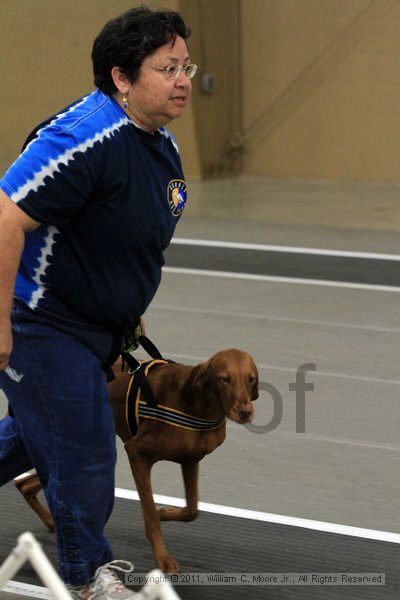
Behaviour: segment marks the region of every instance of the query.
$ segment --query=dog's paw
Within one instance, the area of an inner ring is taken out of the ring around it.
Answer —
[[[158,509],[158,514],[161,521],[180,521],[189,522],[194,520],[197,516],[197,512],[192,512],[185,508],[179,508],[163,507]]]
[[[156,560],[157,566],[162,572],[167,573],[178,573],[180,570],[179,564],[173,557],[169,555],[166,555]]]
[[[180,520],[182,517],[182,509],[173,508],[169,507],[162,507],[158,509],[158,514],[161,521]]]

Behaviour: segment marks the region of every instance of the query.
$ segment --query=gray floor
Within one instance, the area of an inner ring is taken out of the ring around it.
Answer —
[[[199,362],[221,348],[235,346],[250,351],[259,366],[262,381],[272,383],[281,393],[284,407],[282,423],[275,431],[260,436],[232,423],[226,443],[205,461],[201,469],[202,500],[211,502],[368,528],[400,532],[398,501],[400,489],[398,473],[400,409],[399,401],[400,317],[398,293],[283,283],[262,282],[166,273],[158,294],[147,315],[148,335],[155,339],[165,355],[190,363]],[[398,199],[400,188],[396,186],[269,181],[259,178],[243,178],[238,181],[220,181],[194,184],[194,199],[186,219],[182,219],[176,235],[182,237],[365,251],[399,253],[400,203]],[[297,368],[304,363],[316,363],[316,373],[309,373],[307,379],[315,384],[315,390],[306,395],[306,434],[296,433],[294,392],[289,392],[289,383],[294,381]],[[176,496],[181,488],[179,470],[173,465],[161,464],[156,468],[155,491]],[[264,425],[272,418],[272,400],[265,391],[256,404],[255,424]],[[118,486],[132,487],[130,475],[121,451]]]
[[[147,315],[147,333],[157,344],[164,355],[189,364],[200,362],[221,348],[238,347],[252,353],[258,365],[262,382],[273,384],[280,392],[283,402],[283,421],[272,433],[256,434],[231,423],[226,443],[201,464],[201,500],[208,502],[274,513],[400,533],[398,502],[400,489],[398,471],[400,452],[398,433],[400,422],[400,380],[398,369],[400,354],[400,294],[396,292],[365,290],[165,273],[162,285]],[[244,178],[239,180],[192,184],[193,201],[177,230],[177,236],[207,239],[392,253],[399,253],[400,203],[398,186],[283,182],[254,178]],[[304,363],[316,363],[316,372],[307,373],[307,381],[314,382],[315,390],[306,394],[306,433],[296,433],[296,408],[294,392],[289,392],[289,383],[294,381],[297,369]],[[163,462],[154,468],[154,492],[181,497],[182,485],[178,467]],[[255,424],[262,426],[272,418],[272,398],[263,390],[256,404]],[[124,452],[120,446],[117,474],[117,486],[133,490],[134,486]]]
[[[222,586],[175,586],[181,600],[241,600],[249,598],[253,600],[379,600],[398,600],[400,592],[400,575],[398,569],[400,554],[400,545],[299,528],[203,512],[198,520],[188,525],[175,523],[164,524],[163,531],[167,546],[180,563],[182,575],[186,578],[188,573],[311,573],[354,573],[365,572],[385,574],[384,585],[352,586],[287,585],[257,586],[226,585]],[[133,557],[136,573],[148,573],[153,567],[153,558],[144,534],[139,503],[117,498],[106,532],[112,539],[116,556]],[[44,547],[50,560],[56,563],[56,547],[54,534],[48,533],[27,505],[19,513],[19,527],[30,530]],[[0,549],[0,557],[6,544],[12,545],[15,531],[15,488],[11,483],[2,488],[1,496],[5,501]],[[25,565],[18,573],[18,581],[37,586],[39,581],[30,565]],[[141,586],[131,582],[136,590]]]
[[[397,507],[399,494],[398,463],[400,452],[398,429],[400,420],[398,363],[400,326],[398,308],[399,294],[259,282],[247,282],[166,273],[163,286],[147,318],[149,335],[156,340],[165,355],[184,362],[199,362],[221,348],[240,347],[253,355],[259,367],[262,381],[271,383],[280,391],[283,401],[283,418],[279,427],[271,433],[258,435],[232,423],[226,443],[206,460],[201,468],[202,500],[275,513],[400,532],[400,524]],[[296,369],[304,363],[316,363],[316,373],[309,373],[307,379],[315,383],[315,390],[306,394],[306,434],[296,434],[295,413],[295,394],[289,391],[289,383],[295,380]],[[180,475],[174,465],[162,464],[157,469],[156,492],[175,495],[180,486]],[[256,412],[255,425],[269,424],[272,414],[272,400],[264,391],[255,405]],[[132,486],[129,471],[120,464],[118,486]]]

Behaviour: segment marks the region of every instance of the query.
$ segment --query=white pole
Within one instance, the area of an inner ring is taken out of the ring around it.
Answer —
[[[72,600],[65,586],[39,544],[30,532],[26,532],[19,536],[16,546],[0,568],[0,590],[4,588],[6,584],[28,559],[45,585],[53,594],[56,600]],[[150,580],[139,592],[138,597],[147,600],[181,600],[168,580],[166,580],[165,576],[160,570],[156,569],[147,574]]]
[[[9,579],[16,573],[26,560],[30,561],[43,582],[54,595],[57,600],[72,600],[70,595],[64,585],[54,568],[42,550],[41,546],[30,532],[25,532],[17,539],[17,545],[3,565],[0,569],[0,589],[2,589]]]
[[[21,567],[25,563],[27,558],[25,554],[18,544],[12,551],[11,553],[0,568],[0,590],[2,590],[6,584]]]

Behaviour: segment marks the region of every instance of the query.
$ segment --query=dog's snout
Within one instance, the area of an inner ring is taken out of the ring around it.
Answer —
[[[248,423],[252,421],[254,410],[252,402],[246,399],[247,400],[243,402],[238,406],[239,410],[238,410],[240,422],[243,423]]]
[[[245,409],[243,410],[241,410],[239,414],[240,420],[243,423],[247,423],[251,421],[252,420],[252,416],[253,414],[251,410]]]

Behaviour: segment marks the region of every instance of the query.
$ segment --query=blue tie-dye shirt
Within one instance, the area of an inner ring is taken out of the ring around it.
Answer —
[[[15,288],[15,296],[32,309],[57,319],[108,327],[119,327],[135,320],[145,312],[160,283],[164,249],[169,243],[186,201],[186,188],[177,146],[171,134],[163,127],[152,135],[134,126],[114,99],[96,90],[55,116],[39,129],[17,160],[0,181],[0,187],[25,213],[42,224],[27,236]]]

